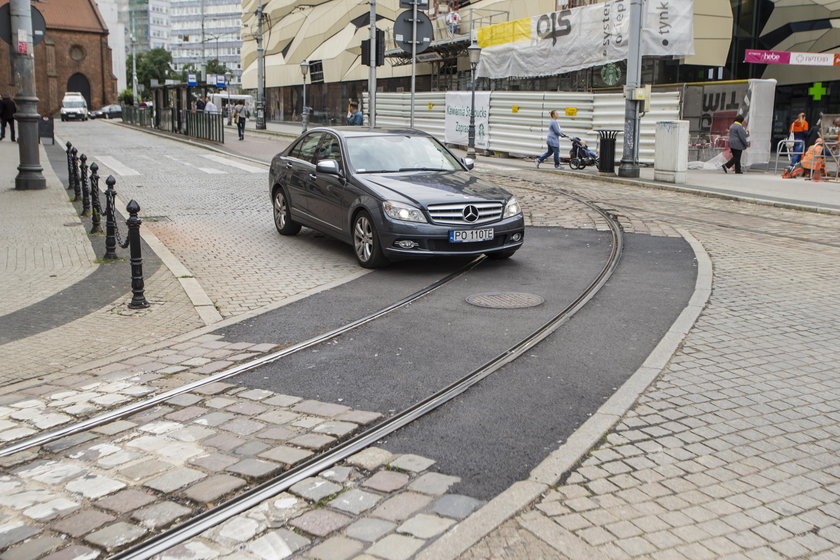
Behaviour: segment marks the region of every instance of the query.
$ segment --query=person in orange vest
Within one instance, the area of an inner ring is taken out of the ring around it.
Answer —
[[[814,145],[808,148],[800,162],[791,166],[783,173],[782,178],[794,178],[807,172],[805,176],[806,180],[813,178],[816,182],[821,180],[821,176],[825,169],[824,144],[822,138],[817,138]]]
[[[804,155],[801,161],[803,169],[809,172],[809,175],[805,177],[808,181],[812,176],[815,181],[819,181],[821,176],[825,169],[824,144],[822,138],[817,138],[815,144],[809,148]]]
[[[794,137],[794,144],[793,151],[798,152],[791,155],[791,165],[794,165],[799,162],[805,149],[809,126],[804,113],[800,113],[795,121],[790,125],[790,131]]]

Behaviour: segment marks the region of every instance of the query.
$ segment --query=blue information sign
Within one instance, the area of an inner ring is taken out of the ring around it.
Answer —
[[[196,74],[188,74],[187,78],[188,86],[196,86],[198,85],[197,76]]]

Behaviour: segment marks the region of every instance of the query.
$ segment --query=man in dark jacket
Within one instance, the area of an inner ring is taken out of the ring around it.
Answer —
[[[729,146],[732,156],[729,161],[722,165],[722,170],[728,174],[728,169],[734,165],[736,174],[742,174],[741,161],[741,156],[743,151],[749,147],[749,142],[745,131],[742,124],[743,120],[743,115],[737,115],[729,130]]]
[[[0,102],[0,123],[2,124],[2,128],[0,128],[0,140],[5,138],[6,126],[8,123],[10,130],[10,135],[12,143],[16,141],[16,137],[14,115],[17,109],[13,100],[4,93]]]

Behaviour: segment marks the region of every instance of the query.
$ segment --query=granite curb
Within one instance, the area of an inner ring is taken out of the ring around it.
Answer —
[[[686,230],[678,230],[694,251],[698,267],[694,292],[686,306],[659,343],[632,376],[582,425],[557,449],[532,470],[528,479],[514,484],[446,533],[416,556],[418,560],[453,560],[506,521],[514,517],[560,481],[565,474],[576,466],[597,443],[624,415],[643,392],[660,374],[708,302],[712,290],[713,270],[711,259],[699,241]],[[565,552],[578,549],[576,545],[556,536],[561,529],[558,525],[534,522],[527,526],[528,530],[560,552],[564,552],[559,543],[564,543]]]

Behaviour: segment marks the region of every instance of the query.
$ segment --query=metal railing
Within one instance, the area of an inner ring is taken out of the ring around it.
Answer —
[[[224,143],[224,119],[221,112],[214,113],[196,112],[185,112],[186,120],[186,134],[191,137],[204,139],[220,143]]]
[[[122,105],[122,121],[138,126],[157,129],[166,132],[182,134],[194,138],[202,139],[220,143],[224,143],[224,118],[221,112],[213,113],[178,110],[171,107],[158,108],[156,114],[154,108]]]

